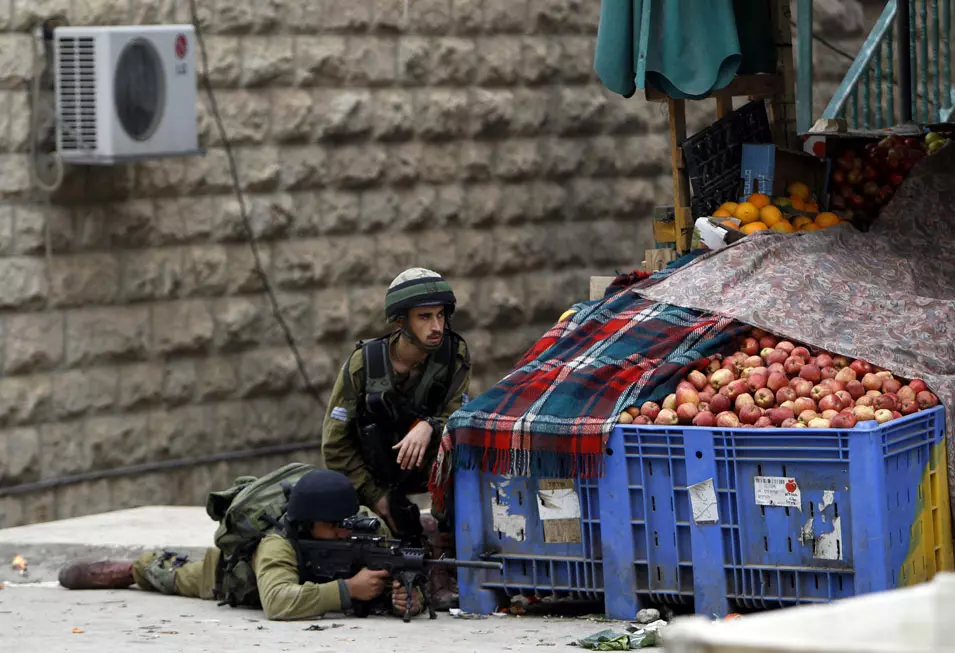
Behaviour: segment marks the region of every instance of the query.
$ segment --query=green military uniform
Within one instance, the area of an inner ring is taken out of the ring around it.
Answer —
[[[279,534],[273,533],[264,537],[259,544],[253,557],[257,588],[266,617],[271,620],[291,620],[315,618],[329,612],[343,612],[350,609],[351,599],[343,579],[322,583],[300,583],[297,557],[291,541]],[[176,560],[161,553],[148,553],[141,556],[134,562],[132,571],[135,582],[141,589],[214,601],[216,568],[219,560],[219,549],[209,548],[201,561],[188,561],[178,566]],[[383,522],[377,534],[387,537],[392,536]],[[368,508],[362,507],[360,514],[367,516],[374,515]]]
[[[359,499],[363,505],[374,506],[389,492],[375,477],[362,455],[362,448],[352,424],[356,416],[359,398],[362,394],[363,360],[361,349],[356,349],[342,367],[332,391],[323,428],[322,451],[327,468],[338,471],[346,475],[359,494]],[[451,396],[440,412],[431,416],[435,423],[435,431],[421,467],[425,479],[436,457],[442,432],[448,419],[467,399],[472,374],[468,365],[459,388]],[[404,375],[393,373],[394,389],[403,396],[412,396],[417,388],[427,361]],[[458,344],[456,362],[457,366],[470,359],[466,343],[462,338]],[[398,339],[400,332],[395,332],[389,338],[389,346]],[[412,490],[423,492],[428,488],[424,484]]]

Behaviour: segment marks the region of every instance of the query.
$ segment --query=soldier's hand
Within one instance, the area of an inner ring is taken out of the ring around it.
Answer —
[[[412,468],[421,466],[427,447],[430,442],[433,429],[427,422],[422,421],[417,423],[399,443],[394,446],[393,450],[398,448],[397,462],[402,470],[408,470]]]
[[[392,600],[393,606],[398,613],[403,615],[408,603],[408,594],[403,584],[394,579],[392,587]],[[416,588],[411,605],[411,615],[418,615],[422,610],[422,598],[420,592]]]
[[[371,570],[364,568],[354,576],[346,580],[345,583],[352,598],[360,600],[370,600],[378,596],[383,592],[385,579],[389,576],[389,572],[385,570]]]

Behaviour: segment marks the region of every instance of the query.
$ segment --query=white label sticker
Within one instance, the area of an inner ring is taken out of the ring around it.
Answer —
[[[801,494],[796,478],[754,476],[755,504],[765,506],[787,507],[801,509]]]
[[[574,489],[550,489],[538,491],[538,504],[539,516],[542,521],[564,519],[579,519],[581,515],[578,497]]]
[[[688,488],[694,522],[697,524],[709,524],[718,523],[719,519],[717,499],[713,479],[711,478],[700,483],[694,484]]]

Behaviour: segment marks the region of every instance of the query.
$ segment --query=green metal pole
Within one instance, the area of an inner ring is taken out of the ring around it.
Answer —
[[[797,41],[798,47],[797,58],[797,87],[796,91],[797,107],[797,131],[801,133],[808,131],[812,124],[813,106],[813,37],[812,33],[813,23],[813,7],[812,0],[798,0],[797,9]]]
[[[893,52],[893,29],[889,29],[886,34],[885,47],[886,45],[886,57],[887,65],[886,69],[887,91],[887,118],[886,125],[895,125],[894,100],[895,92],[893,76],[894,63]]]
[[[897,18],[899,33],[898,43],[899,57],[900,116],[900,123],[911,123],[913,118],[913,111],[914,79],[912,61],[912,31],[910,10],[911,4],[909,0],[900,0],[897,7]]]
[[[940,49],[940,21],[938,0],[932,0],[933,31],[932,38],[932,58],[934,78],[934,110],[928,122],[935,122],[939,120],[939,113],[942,107],[941,98],[941,83],[940,64],[939,59],[941,54]],[[949,0],[943,0],[944,3]]]
[[[942,19],[942,23],[944,30],[942,34],[942,41],[944,53],[943,62],[943,68],[945,96],[945,103],[951,102],[952,83],[951,68],[951,57],[950,34],[952,25],[951,8],[952,0],[944,0],[943,4]]]
[[[919,39],[920,61],[920,72],[919,70],[922,109],[921,114],[922,118],[922,122],[929,122],[929,106],[928,73],[930,62],[928,56],[928,44],[929,38],[927,14],[927,0],[920,0],[919,16],[921,24],[921,35],[923,37]]]

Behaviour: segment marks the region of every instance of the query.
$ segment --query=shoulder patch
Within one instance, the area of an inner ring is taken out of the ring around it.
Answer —
[[[336,407],[332,409],[330,416],[333,419],[344,422],[348,421],[348,414],[347,410],[343,407]]]
[[[466,393],[462,393],[462,406],[463,406],[469,403],[470,399],[468,394]]]

